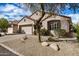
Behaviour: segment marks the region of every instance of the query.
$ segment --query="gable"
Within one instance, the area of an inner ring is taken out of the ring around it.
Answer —
[[[38,20],[41,16],[42,15],[41,12],[38,11],[34,13],[30,16],[32,19]]]
[[[41,17],[42,13],[41,11],[37,11],[33,13],[30,17],[31,18],[37,20]],[[65,21],[67,19],[68,20],[72,19],[70,17],[62,15],[59,15],[51,13],[52,15],[52,16],[48,18],[58,18],[56,19],[60,18],[64,18]],[[45,12],[45,14],[42,20],[47,17],[50,13],[49,12]],[[55,15],[55,16],[54,17],[54,15]]]
[[[31,20],[26,17],[25,17],[17,24],[20,25],[25,25],[30,24],[34,24],[34,21]]]

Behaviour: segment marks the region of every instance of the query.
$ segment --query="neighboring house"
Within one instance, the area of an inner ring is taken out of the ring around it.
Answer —
[[[17,33],[18,29],[18,21],[16,20],[14,21],[9,21],[8,33],[9,34]]]
[[[62,29],[66,30],[66,32],[70,32],[71,31],[72,21],[71,23],[71,18],[67,16],[59,15],[55,14],[55,16],[52,12],[52,16],[47,19],[44,18],[50,14],[51,13],[46,12],[46,13],[43,19],[41,20],[43,21],[42,24],[42,28],[48,29],[49,30]],[[33,34],[34,30],[34,20],[31,20],[33,19],[37,20],[41,17],[41,12],[39,11],[34,12],[31,16],[28,17],[28,16],[23,17],[19,22],[18,25],[19,31],[27,34]],[[29,18],[33,18],[31,19]],[[44,19],[45,19],[45,20],[44,21]]]

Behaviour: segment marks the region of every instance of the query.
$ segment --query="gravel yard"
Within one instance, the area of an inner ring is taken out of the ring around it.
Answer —
[[[32,36],[28,36],[28,39],[23,42],[20,38],[12,40],[7,40],[9,41],[0,42],[3,44],[15,51],[22,55],[27,56],[79,56],[79,43],[74,41],[69,41],[65,42],[67,41],[55,42],[48,42],[49,44],[53,43],[57,43],[59,45],[60,49],[60,51],[55,51],[49,47],[45,47],[41,46],[41,45],[38,41],[37,37],[35,36],[36,37]],[[44,39],[46,38],[41,38]],[[64,39],[64,38],[63,37],[63,39]]]

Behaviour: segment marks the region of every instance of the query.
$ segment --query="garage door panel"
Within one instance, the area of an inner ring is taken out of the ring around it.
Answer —
[[[32,26],[24,26],[26,27],[21,27],[21,30],[26,34],[32,34]]]

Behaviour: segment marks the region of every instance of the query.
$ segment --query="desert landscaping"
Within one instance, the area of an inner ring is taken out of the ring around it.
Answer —
[[[24,41],[21,40],[21,38],[26,34],[22,34],[20,35],[9,35],[2,37],[0,37],[0,42],[1,46],[2,46],[7,49],[11,51],[13,53],[18,55],[27,56],[73,56],[71,55],[76,56],[78,56],[79,54],[79,44],[76,40],[68,41],[53,42],[46,42],[49,44],[55,43],[55,44],[59,45],[60,49],[59,51],[55,51],[55,50],[48,46],[42,46],[40,42],[39,44],[37,37],[38,38],[37,36],[27,35],[27,38],[29,38]],[[43,37],[42,35],[42,41],[44,41],[49,37]]]

